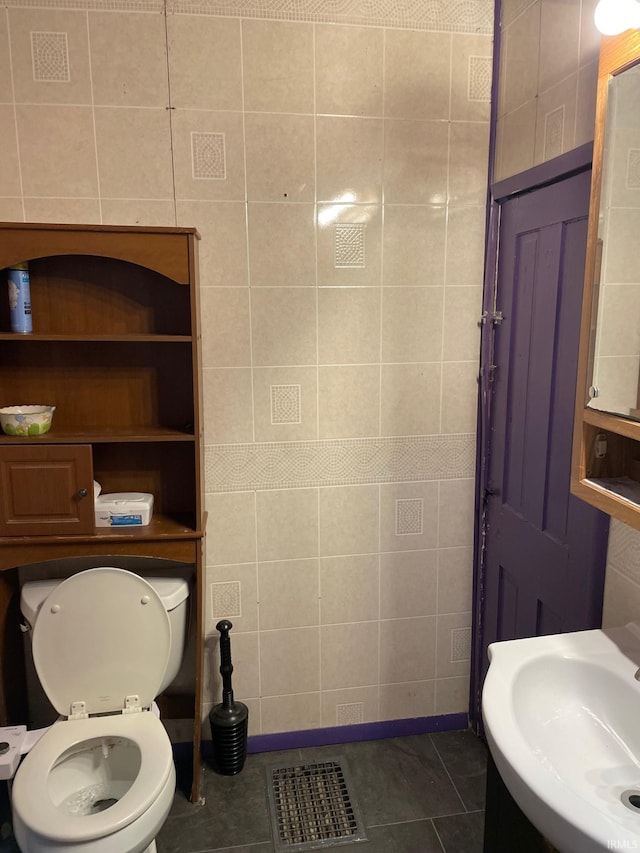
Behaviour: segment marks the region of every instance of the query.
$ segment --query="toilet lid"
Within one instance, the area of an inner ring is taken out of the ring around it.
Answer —
[[[75,703],[85,702],[84,713],[91,714],[122,710],[128,697],[137,696],[141,707],[149,707],[160,688],[169,658],[171,638],[169,617],[161,600],[151,585],[142,578],[122,569],[104,567],[81,572],[65,580],[52,591],[42,604],[33,629],[33,658],[40,682],[53,706],[61,715],[70,716]]]

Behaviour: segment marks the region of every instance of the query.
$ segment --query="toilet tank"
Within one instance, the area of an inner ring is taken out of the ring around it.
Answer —
[[[171,646],[169,658],[163,681],[158,693],[159,696],[175,679],[180,669],[186,643],[188,630],[188,601],[189,591],[188,584],[183,578],[156,578],[148,577],[144,579],[153,587],[163,603],[168,614],[171,628]],[[22,586],[20,608],[28,629],[33,629],[41,605],[52,591],[61,583],[63,579],[51,579],[39,581],[29,581]]]

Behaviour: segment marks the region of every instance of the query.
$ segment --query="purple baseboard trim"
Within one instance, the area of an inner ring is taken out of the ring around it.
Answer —
[[[505,199],[512,195],[554,182],[570,175],[590,168],[592,160],[593,141],[583,144],[551,160],[542,163],[512,177],[506,178],[493,184],[491,188],[494,199],[499,200]]]
[[[362,741],[446,731],[462,730],[468,728],[468,713],[463,713],[378,722],[290,732],[249,736],[248,741],[248,753],[256,753]]]

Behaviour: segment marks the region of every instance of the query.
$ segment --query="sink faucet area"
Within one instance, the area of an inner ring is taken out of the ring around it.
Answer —
[[[640,849],[640,684],[636,677],[640,664],[640,621],[620,628],[585,631],[500,642],[489,645],[490,666],[484,683],[482,703],[485,730],[492,757],[509,792],[526,817],[562,853],[580,853],[616,849]]]

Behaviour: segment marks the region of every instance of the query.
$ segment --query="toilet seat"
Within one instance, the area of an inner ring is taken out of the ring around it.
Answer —
[[[76,843],[107,836],[125,827],[142,815],[159,796],[174,765],[171,745],[167,732],[159,719],[152,712],[139,712],[56,722],[25,757],[14,779],[12,794],[13,808],[30,831],[54,841]],[[50,773],[65,751],[76,745],[82,753],[82,744],[97,738],[128,739],[138,747],[140,754],[140,767],[130,788],[119,801],[107,809],[90,815],[74,816],[61,811],[51,799],[49,783]]]
[[[70,577],[55,587],[42,604],[33,627],[32,649],[34,662],[40,683],[57,712],[64,716],[77,716],[149,707],[157,695],[165,674],[171,649],[171,628],[168,614],[159,596],[151,584],[139,576],[118,568],[102,567],[84,571]]]

